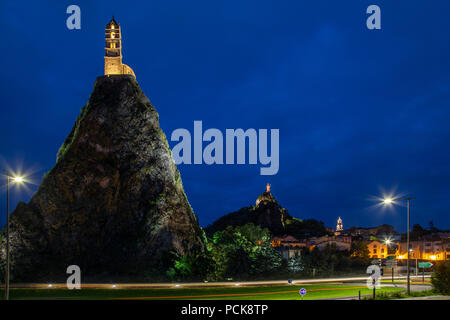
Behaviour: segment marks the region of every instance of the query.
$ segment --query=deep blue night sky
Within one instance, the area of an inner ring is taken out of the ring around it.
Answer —
[[[122,27],[124,63],[133,67],[140,85],[160,114],[160,124],[169,139],[173,130],[184,127],[193,132],[193,120],[202,120],[204,129],[249,128],[280,128],[280,170],[276,176],[259,176],[260,165],[179,165],[188,200],[204,226],[227,213],[252,204],[269,181],[277,201],[296,217],[319,219],[332,228],[338,216],[343,217],[344,227],[392,224],[400,231],[406,230],[406,210],[403,206],[390,210],[374,207],[373,197],[392,190],[416,197],[412,210],[412,221],[427,227],[431,219],[438,228],[449,229],[450,195],[450,18],[450,1],[436,1],[233,1],[12,1],[2,0],[0,4],[1,48],[0,165],[33,172],[34,185],[25,190],[13,190],[13,208],[19,201],[28,201],[45,173],[54,165],[57,151],[70,131],[81,108],[88,100],[96,77],[103,74],[104,28],[113,13]],[[366,7],[371,4],[380,5],[382,13],[382,30],[369,31],[366,27]],[[72,4],[80,5],[82,30],[66,29],[66,7]],[[5,187],[0,192],[1,224],[5,219]]]

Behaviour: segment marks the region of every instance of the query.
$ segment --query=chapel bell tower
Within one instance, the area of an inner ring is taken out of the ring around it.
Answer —
[[[122,63],[122,56],[121,31],[120,24],[117,23],[113,17],[110,22],[106,25],[105,32],[105,66],[104,70],[106,75],[117,75],[124,74],[131,75],[135,77],[135,74],[131,68],[125,64]]]

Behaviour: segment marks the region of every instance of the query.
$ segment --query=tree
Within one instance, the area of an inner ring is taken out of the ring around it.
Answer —
[[[271,236],[269,229],[265,228],[264,229],[251,223],[241,226],[239,226],[235,227],[234,232],[235,232],[239,233],[254,245],[255,245],[264,240],[269,240]]]
[[[429,231],[428,231],[423,228],[418,224],[414,224],[411,232],[410,237],[413,239],[419,239],[423,237],[425,235],[429,234]]]
[[[309,237],[318,237],[327,234],[327,231],[323,223],[314,219],[301,220],[293,218],[293,219],[287,220],[285,226],[286,230],[286,234],[289,234],[299,239]]]
[[[366,242],[361,240],[355,240],[357,241],[352,241],[350,252],[350,256],[353,258],[358,258],[364,261],[369,261],[370,259],[369,254],[369,250]]]
[[[333,274],[339,261],[340,252],[336,249],[336,244],[334,243],[330,245],[327,245],[323,251],[324,257],[324,267],[325,265],[327,270]]]
[[[434,289],[435,290],[440,293],[446,295],[450,295],[450,261],[441,261],[436,264],[434,273],[433,273],[431,281]]]
[[[173,266],[166,271],[166,275],[173,280],[189,279],[192,280],[200,280],[211,279],[211,275],[213,272],[213,266],[214,262],[209,252],[197,252],[190,255],[185,255],[181,256],[176,253],[173,253]]]
[[[414,224],[411,232],[413,233],[422,234],[422,235],[426,233],[426,230],[419,224]]]
[[[214,262],[214,275],[217,280],[232,277],[236,277],[245,278],[249,276],[254,276],[272,272],[281,267],[281,256],[271,245],[270,240],[271,236],[268,229],[264,229],[251,223],[241,226],[234,227],[230,226],[224,230],[216,232],[209,243],[208,249]]]
[[[318,247],[314,247],[311,251],[305,249],[302,253],[302,257],[304,265],[304,271],[305,271],[310,274],[313,273],[313,270],[320,271],[324,266],[324,256],[322,252],[320,251]]]
[[[271,245],[270,238],[266,237],[259,241],[257,246],[254,246],[250,255],[250,259],[252,262],[250,273],[253,274],[264,274],[272,272],[280,268],[282,264],[282,259],[281,254],[274,249]]]
[[[239,275],[245,276],[248,272],[250,263],[249,258],[249,254],[251,243],[239,232],[235,232],[235,229],[231,225],[224,230],[216,232],[213,236],[212,241],[209,242],[208,249],[214,262],[214,277],[218,280]]]
[[[438,230],[434,225],[433,221],[430,221],[429,224],[429,229],[431,233],[434,233],[439,232],[439,228]]]
[[[304,270],[305,266],[304,265],[303,258],[299,255],[297,256],[292,256],[294,257],[289,258],[287,267],[290,272],[295,273],[299,272]]]

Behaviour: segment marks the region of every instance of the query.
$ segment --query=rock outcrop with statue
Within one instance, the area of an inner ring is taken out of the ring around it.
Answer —
[[[326,230],[322,222],[313,219],[303,220],[291,216],[288,211],[279,204],[271,192],[270,188],[270,184],[267,184],[266,191],[257,197],[255,206],[244,207],[237,211],[225,215],[214,222],[205,229],[206,233],[211,236],[216,232],[226,229],[229,226],[242,226],[246,224],[251,223],[267,229],[275,236],[292,235],[300,239],[308,236],[325,234]]]

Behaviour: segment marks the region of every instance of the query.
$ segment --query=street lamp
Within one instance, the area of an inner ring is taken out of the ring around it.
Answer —
[[[383,199],[383,203],[387,205],[390,205],[395,203],[395,201],[407,201],[407,294],[410,295],[410,275],[409,264],[410,252],[409,248],[410,232],[410,201],[416,198],[414,198],[408,197],[410,198],[387,198]]]
[[[10,253],[9,255],[10,248],[9,239],[10,241],[9,232],[9,185],[11,182],[20,184],[24,182],[24,178],[20,176],[15,176],[8,171],[2,170],[5,174],[7,179],[6,192],[7,201],[6,222],[6,255],[5,278],[5,290],[4,299],[9,301],[9,289],[10,267]]]
[[[386,258],[389,259],[390,259],[389,253],[390,249],[390,246],[392,242],[391,238],[386,238],[385,237],[384,242],[386,246]],[[389,265],[391,265],[391,269],[392,283],[394,283],[394,270],[395,268],[393,263],[395,262],[389,260]],[[386,265],[388,265],[387,263]]]
[[[13,180],[13,182],[19,183],[23,183],[24,181],[23,177],[14,177]]]

